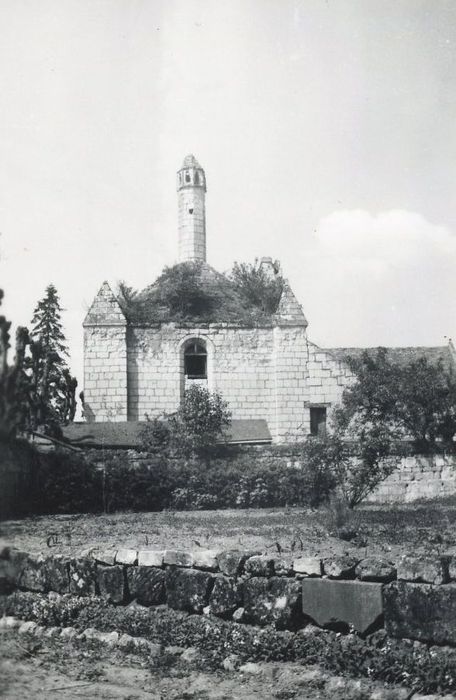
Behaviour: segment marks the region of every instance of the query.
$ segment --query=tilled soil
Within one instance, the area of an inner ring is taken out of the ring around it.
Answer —
[[[424,553],[456,553],[456,502],[392,506],[369,506],[341,515],[328,508],[322,508],[316,511],[302,508],[167,512],[60,515],[38,516],[0,523],[0,544],[12,545],[31,553],[62,554],[72,556],[90,548],[178,549],[193,550],[204,548],[219,550],[228,549],[258,550],[295,557],[313,555],[328,556],[349,552],[361,558],[372,555],[383,556],[395,561],[405,552]]]

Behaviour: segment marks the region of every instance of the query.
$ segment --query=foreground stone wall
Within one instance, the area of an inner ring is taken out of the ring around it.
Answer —
[[[0,593],[9,593],[16,589],[83,596],[100,595],[113,604],[126,604],[134,600],[141,606],[167,605],[171,608],[261,626],[271,625],[277,629],[299,630],[311,622],[323,627],[366,634],[384,625],[389,636],[456,646],[456,559],[449,556],[404,557],[395,565],[386,559],[374,558],[356,559],[350,556],[283,558],[258,553],[233,550],[221,552],[201,549],[196,551],[111,549],[91,552],[78,558],[44,557],[6,548],[0,552]]]

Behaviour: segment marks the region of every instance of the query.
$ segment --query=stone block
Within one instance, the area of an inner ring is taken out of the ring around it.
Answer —
[[[110,602],[119,604],[123,602],[125,597],[124,584],[124,576],[123,567],[119,565],[108,566],[98,565],[97,568],[97,578],[99,594]]]
[[[392,562],[379,557],[367,557],[359,562],[355,570],[355,574],[360,580],[369,581],[390,582],[396,578],[396,569]]]
[[[274,571],[275,575],[280,576],[293,576],[293,563],[291,559],[287,559],[282,557],[274,557],[273,560]]]
[[[449,568],[450,558],[445,556],[411,555],[405,555],[398,561],[397,572],[397,579],[402,580],[413,581],[426,583],[441,584],[448,582],[450,579]]]
[[[7,594],[16,588],[19,584],[23,569],[28,556],[28,554],[11,548],[3,548],[2,553],[2,557],[0,560],[0,593]]]
[[[192,553],[184,551],[174,550],[165,550],[164,555],[163,562],[167,565],[171,565],[181,567],[193,567],[193,557]]]
[[[386,632],[394,637],[415,639],[436,644],[456,644],[456,584],[452,583],[445,585],[436,586],[431,584],[397,581],[384,587],[383,598]]]
[[[70,583],[69,588],[71,593],[82,596],[96,595],[97,590],[96,575],[97,565],[94,561],[84,558],[79,558],[70,560],[69,569],[69,575]]]
[[[320,558],[314,557],[301,557],[293,560],[293,569],[296,573],[301,574],[305,574],[308,576],[322,576],[322,562]]]
[[[220,553],[218,557],[218,564],[221,572],[228,576],[236,576],[243,572],[245,561],[250,557],[260,553],[256,551],[247,552],[238,550],[228,550]]]
[[[165,571],[157,567],[141,566],[126,568],[129,598],[136,599],[139,604],[147,606],[160,604],[165,602]]]
[[[382,584],[369,582],[320,579],[314,578],[307,578],[302,581],[302,607],[304,614],[311,618],[321,627],[337,625],[341,623],[353,627],[360,633],[364,633],[379,619],[383,612],[382,601]]]
[[[213,584],[214,577],[209,573],[192,569],[173,568],[166,569],[165,581],[167,601],[169,607],[179,610],[183,610],[201,613],[208,603]]]
[[[234,612],[238,608],[242,605],[242,586],[233,579],[220,574],[215,577],[215,582],[209,600],[210,612],[215,615],[222,617],[230,617]]]
[[[355,569],[360,559],[347,555],[342,555],[338,556],[334,556],[323,559],[323,573],[331,578],[340,579],[349,579],[355,577]]]
[[[267,555],[255,555],[246,559],[244,566],[245,573],[255,577],[260,576],[269,577],[274,574],[274,559]]]
[[[162,567],[163,563],[164,555],[164,550],[140,550],[138,553],[138,566],[145,566]]]
[[[115,563],[120,564],[131,565],[135,565],[137,562],[138,554],[137,550],[129,549],[119,549],[116,554],[115,559]]]
[[[44,566],[45,588],[46,591],[53,591],[62,594],[69,592],[69,560],[61,555],[60,555],[45,558]]]
[[[193,566],[196,568],[205,570],[216,571],[218,568],[218,558],[217,560],[218,553],[216,550],[204,549],[193,551]]]
[[[20,557],[22,564],[22,569],[18,581],[18,586],[21,588],[29,591],[44,592],[46,589],[45,558],[42,554],[34,555],[27,554],[24,558]]]
[[[92,555],[94,559],[98,562],[102,564],[113,566],[115,562],[117,552],[114,548],[110,550],[96,550]]]
[[[254,577],[245,581],[243,585],[244,611],[244,618],[248,622],[262,626],[272,624],[278,629],[292,629],[298,626],[302,617],[300,608],[301,594],[301,583],[295,579],[290,579],[275,577],[271,578],[259,577]]]

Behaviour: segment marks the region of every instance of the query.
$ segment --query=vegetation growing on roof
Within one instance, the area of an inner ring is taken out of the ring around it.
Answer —
[[[279,303],[283,285],[283,279],[278,273],[272,280],[255,264],[235,263],[232,272],[228,275],[220,274],[205,263],[198,261],[182,263],[166,268],[153,284],[139,293],[121,281],[118,287],[118,300],[127,319],[131,323],[143,324],[168,322],[191,323],[230,322],[248,326],[253,326],[263,323],[270,323]]]

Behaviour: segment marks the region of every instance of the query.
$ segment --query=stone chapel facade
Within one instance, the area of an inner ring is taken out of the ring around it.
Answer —
[[[330,351],[319,348],[307,338],[307,319],[286,280],[277,311],[268,323],[251,327],[221,321],[193,326],[171,322],[147,324],[136,324],[128,321],[117,299],[107,282],[103,283],[84,320],[84,415],[88,422],[136,422],[177,410],[185,389],[194,381],[220,392],[228,403],[235,421],[265,421],[273,442],[290,442],[324,429],[327,410],[337,401],[350,378],[348,366]],[[206,173],[193,156],[187,156],[177,174],[179,262],[197,261],[208,281],[219,274],[206,263],[206,234],[205,211]],[[277,272],[270,258],[262,258],[261,264],[271,276]]]

